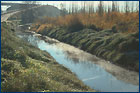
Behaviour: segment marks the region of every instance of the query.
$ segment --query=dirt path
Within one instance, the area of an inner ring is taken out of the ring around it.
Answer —
[[[14,14],[19,12],[21,12],[26,10],[18,10],[18,11],[10,12],[10,13],[1,14],[1,22],[7,21],[8,18]],[[36,6],[28,9],[33,9],[33,8],[37,8],[42,6]],[[43,6],[43,5],[42,5]]]
[[[7,21],[8,18],[14,14],[20,11],[16,11],[16,12],[9,13],[1,15],[1,22]]]

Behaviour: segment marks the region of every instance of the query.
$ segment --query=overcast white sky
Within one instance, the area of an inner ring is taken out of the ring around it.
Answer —
[[[76,4],[81,5],[81,3],[82,1],[36,1],[41,4],[46,4],[53,5],[59,8],[60,8],[60,4],[63,3],[67,6],[65,7],[68,8],[70,6],[71,2],[74,2]],[[125,1],[118,1],[118,6],[119,4],[120,8],[123,8],[125,4]],[[99,2],[100,1],[86,1],[87,4],[94,2],[94,6],[97,7]],[[112,1],[105,1],[103,2],[106,7],[107,7],[107,6],[112,4]],[[2,1],[0,2],[14,3],[20,3],[23,1]],[[129,2],[130,6],[132,3],[133,2],[134,4],[134,6],[137,2],[138,4],[138,1],[130,1],[126,1]],[[2,9],[6,9],[7,8],[2,6]],[[135,8],[136,6],[133,7]]]

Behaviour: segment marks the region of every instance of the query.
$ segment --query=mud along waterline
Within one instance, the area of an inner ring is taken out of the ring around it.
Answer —
[[[27,32],[29,33],[18,33],[17,35],[21,38],[27,41],[33,45],[41,49],[42,50],[46,51],[51,54],[59,64],[61,64],[68,68],[74,73],[78,76],[77,77],[87,85],[96,90],[106,92],[124,92],[139,91],[139,73],[127,70],[126,70],[118,66],[114,65],[109,62],[96,57],[96,56],[90,54],[72,46],[64,43],[60,42],[57,40],[47,37],[42,37],[41,35],[33,33]]]

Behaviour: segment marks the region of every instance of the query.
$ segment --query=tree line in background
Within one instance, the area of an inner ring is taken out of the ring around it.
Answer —
[[[131,1],[132,2],[126,1],[122,2],[125,4],[123,6],[119,5],[121,3],[118,1],[112,1],[110,5],[104,4],[107,2],[103,1],[99,1],[98,5],[95,5],[95,1],[86,1],[76,2],[72,1],[74,2],[69,2],[69,5],[64,2],[60,4],[60,10],[61,16],[55,17],[47,17],[37,20],[39,25],[43,24],[44,25],[40,26],[39,30],[47,27],[48,28],[53,28],[58,26],[61,27],[68,28],[68,30],[74,31],[78,31],[84,28],[87,28],[96,30],[111,29],[115,32],[117,31],[130,33],[131,32],[135,32],[139,31],[139,2]],[[25,14],[28,14],[29,18],[27,16],[26,19],[33,21],[35,16],[33,12],[32,14],[32,11],[26,11],[28,13],[25,13],[24,12],[23,19],[28,15]],[[33,1],[28,1],[30,2],[24,1],[23,3],[35,4],[39,4],[39,2]],[[30,13],[30,17],[29,15]],[[31,17],[32,15],[32,19]]]
[[[81,1],[81,4],[75,2],[71,2],[71,4],[69,4],[69,7],[67,7],[66,2],[60,4],[61,10],[65,11],[64,12],[63,14],[66,14],[66,10],[67,12],[67,13],[71,14],[80,13],[89,13],[89,14],[93,13],[97,13],[101,16],[103,16],[104,13],[117,12],[125,12],[126,14],[132,12],[139,12],[139,2],[135,2],[135,4],[133,1],[129,2],[130,1],[125,1],[123,6],[120,7],[119,5],[119,1],[112,1],[112,5],[105,5],[104,2],[106,1],[99,1],[98,6],[96,7],[94,2],[96,1]]]
[[[60,4],[61,8],[61,16],[53,18],[54,17],[46,17],[45,19],[43,18],[42,20],[38,20],[38,24],[42,24],[44,25],[40,26],[39,30],[47,27],[48,28],[53,28],[58,26],[68,28],[68,30],[74,31],[78,31],[84,28],[94,29],[95,30],[112,29],[112,31],[117,32],[124,32],[128,33],[135,32],[139,31],[139,3],[133,2],[129,3],[128,1],[125,2],[123,8],[120,8],[119,3],[116,1],[112,1],[112,5],[110,6],[106,6],[103,1],[100,1],[98,5],[95,8],[94,1],[91,2],[81,1],[81,6],[80,4],[75,2],[71,2],[70,6],[68,7],[65,2]]]
[[[137,1],[126,1],[122,2],[125,4],[122,6],[118,5],[120,4],[119,2],[121,1],[112,1],[111,5],[107,5],[103,3],[106,1],[99,1],[98,6],[95,4],[98,4],[94,2],[96,1],[87,1],[75,2],[73,1],[68,4],[67,3],[65,0],[64,2],[60,3],[60,7],[62,11],[62,15],[70,14],[83,13],[90,13],[88,14],[94,13],[98,13],[101,17],[104,13],[117,12],[125,12],[126,14],[132,12],[139,12],[139,2]],[[21,2],[28,5],[24,7],[26,7],[27,8],[31,6],[31,5],[42,4],[38,1],[23,1]]]

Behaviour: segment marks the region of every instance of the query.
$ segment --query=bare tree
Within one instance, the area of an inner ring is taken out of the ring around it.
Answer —
[[[108,5],[107,9],[108,7],[107,12],[107,20],[111,19],[110,18],[111,9],[109,5]]]
[[[85,14],[86,12],[86,1],[81,1],[81,10],[80,8],[81,13]]]
[[[99,16],[103,16],[104,11],[103,2],[104,1],[100,1],[98,7],[98,12]]]
[[[71,9],[71,4],[69,4],[69,6],[68,11],[70,15],[72,10]]]
[[[111,9],[109,5],[108,6],[108,14],[112,13],[111,12]]]
[[[74,3],[73,1],[71,5],[72,13],[73,15],[74,13]]]
[[[94,13],[94,1],[90,2],[88,2],[88,11],[89,15],[92,13]]]
[[[91,9],[92,13],[95,13],[94,6],[94,0],[91,4]]]
[[[116,11],[115,10],[115,1],[112,1],[112,12]]]
[[[84,0],[84,4],[83,9],[84,15],[86,12],[86,2]]]
[[[118,12],[119,10],[117,3],[117,1],[112,1],[112,12]]]
[[[74,12],[77,13],[78,13],[78,7],[77,3],[74,3]]]
[[[131,11],[133,14],[134,10],[134,2],[132,0],[131,7]]]
[[[127,1],[125,1],[125,13],[128,14],[129,12],[129,2]]]
[[[139,2],[136,2],[136,12],[140,13],[139,12]]]
[[[66,9],[66,3],[64,2],[60,4],[61,11],[61,15],[64,16],[68,13]]]

